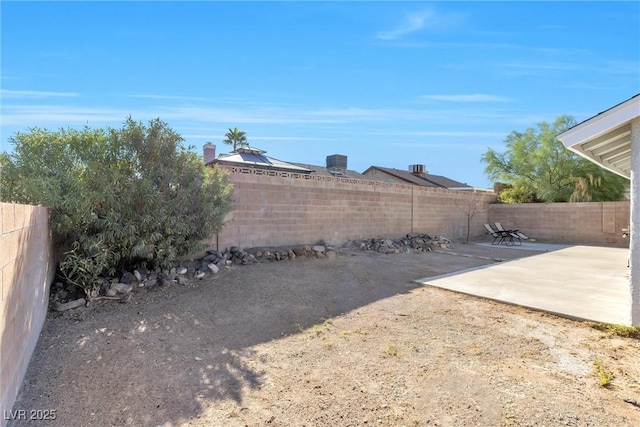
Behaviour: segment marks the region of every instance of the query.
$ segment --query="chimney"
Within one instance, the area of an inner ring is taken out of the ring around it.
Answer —
[[[343,155],[336,154],[330,155],[326,157],[326,165],[327,169],[331,172],[345,172],[347,168],[347,156]]]
[[[428,173],[425,168],[425,165],[421,164],[416,164],[412,165],[409,165],[409,172],[416,176],[420,176],[424,175]]]
[[[210,142],[206,142],[208,143],[204,144],[203,148],[204,156],[203,154],[205,164],[209,164],[211,162],[215,159],[216,151],[216,145],[215,145]]]

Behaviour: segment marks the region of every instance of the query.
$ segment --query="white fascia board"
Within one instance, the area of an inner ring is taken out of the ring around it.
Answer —
[[[569,149],[576,145],[604,134],[609,130],[614,129],[632,121],[635,117],[640,117],[640,96],[637,95],[632,98],[573,127],[558,135],[558,139]]]

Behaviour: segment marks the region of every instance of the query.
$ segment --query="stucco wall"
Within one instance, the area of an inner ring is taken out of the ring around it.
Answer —
[[[19,390],[46,316],[50,284],[55,273],[55,267],[52,255],[47,209],[43,207],[4,203],[0,203],[0,288],[1,292],[0,309],[0,380],[1,404],[0,413],[4,414],[11,409]],[[3,416],[0,425],[4,426],[6,422]]]
[[[636,326],[640,326],[640,117],[636,117],[632,122],[631,141],[632,152],[631,159],[631,189],[632,219],[630,228],[631,234],[630,257],[630,291],[632,302],[631,308],[632,324]]]
[[[315,242],[322,239],[329,243],[338,244],[354,238],[381,237],[398,237],[409,232],[420,232],[452,238],[460,238],[466,236],[468,203],[483,196],[471,193],[365,180],[269,172],[245,168],[231,168],[231,179],[234,184],[234,210],[229,221],[218,238],[220,248],[233,245],[245,247],[276,246]],[[484,202],[472,222],[471,235],[478,235],[484,232],[483,224],[486,220],[488,202],[493,199],[489,196],[484,196]]]
[[[490,223],[499,222],[506,228],[517,229],[521,230],[530,237],[554,242],[563,243],[625,247],[629,247],[629,240],[623,238],[621,229],[630,227],[630,204],[628,200],[622,202],[563,203],[535,204],[494,204],[489,207],[488,218]]]

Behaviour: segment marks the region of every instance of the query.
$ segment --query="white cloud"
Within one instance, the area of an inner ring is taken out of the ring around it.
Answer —
[[[455,138],[462,137],[468,138],[491,137],[501,137],[507,134],[505,132],[489,131],[401,131],[399,132],[366,132],[366,134],[384,136],[405,136],[428,137],[451,137]]]
[[[3,126],[39,126],[43,127],[54,125],[57,127],[65,127],[71,125],[78,125],[87,124],[91,125],[115,122],[122,123],[128,114],[117,110],[100,108],[80,107],[74,107],[55,105],[39,105],[17,106],[4,104],[1,119]]]
[[[426,149],[462,149],[466,150],[482,152],[486,151],[486,146],[482,144],[457,142],[451,143],[443,143],[421,142],[393,142],[382,144],[385,146],[390,146],[395,148],[399,148]]]
[[[125,106],[104,107],[100,108],[92,106],[52,104],[17,105],[4,102],[1,119],[3,126],[26,126],[61,127],[89,124],[91,126],[101,125],[118,126],[130,115],[135,120],[150,120],[158,117],[176,128],[180,124],[190,127],[188,133],[197,134],[206,134],[219,127],[225,129],[230,124],[241,126],[254,125],[296,125],[332,127],[338,126],[359,125],[361,134],[364,125],[371,132],[371,127],[389,123],[438,123],[444,125],[458,125],[462,116],[467,125],[486,125],[494,120],[503,123],[512,123],[523,114],[511,110],[463,107],[447,109],[439,108],[387,108],[335,107],[320,107],[301,104],[280,106],[254,104],[243,108],[214,105],[203,106],[157,105],[137,106],[133,108]],[[479,98],[472,95],[427,95],[442,97],[447,100],[459,102],[504,101],[502,97],[484,95]],[[447,134],[436,133],[432,136],[446,136]]]
[[[441,101],[454,102],[509,102],[513,100],[507,97],[485,94],[477,93],[479,94],[441,94],[425,95],[420,98],[424,99]]]
[[[80,94],[69,92],[38,91],[26,90],[14,90],[0,89],[0,97],[5,98],[10,98],[33,99],[39,98],[60,97],[78,97]]]
[[[251,136],[251,140],[270,141],[272,140],[277,141],[298,141],[302,140],[307,141],[317,141],[324,140],[324,138],[310,137],[285,136],[284,136]]]
[[[584,69],[583,65],[576,63],[550,62],[530,60],[517,60],[515,61],[507,61],[491,64],[493,66],[499,69],[499,71],[506,75],[529,76],[547,75],[551,73],[569,71],[579,69]]]
[[[376,35],[378,39],[389,41],[399,39],[409,34],[425,29],[436,29],[447,28],[458,23],[460,19],[458,15],[437,13],[434,8],[428,8],[420,11],[409,13],[405,16],[402,22],[395,28],[391,30],[379,31]]]
[[[189,101],[204,101],[207,99],[201,97],[179,96],[169,95],[147,94],[133,94],[126,96],[133,98],[151,99],[166,100]]]

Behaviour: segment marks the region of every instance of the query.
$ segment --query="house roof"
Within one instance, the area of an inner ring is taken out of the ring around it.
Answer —
[[[307,164],[299,163],[291,163],[297,166],[313,171],[316,175],[329,176],[347,178],[362,179],[366,180],[370,179],[370,178],[356,171],[352,170],[346,170],[336,171],[332,172],[328,167]]]
[[[630,179],[631,165],[631,121],[640,116],[640,94],[637,94],[627,100],[608,109],[576,125],[558,135],[558,139],[569,149],[595,163],[599,164],[606,169]]]
[[[217,163],[274,170],[301,173],[312,173],[312,170],[299,166],[295,164],[286,162],[264,155],[265,151],[252,147],[241,147],[228,154],[222,154],[210,163]]]
[[[443,188],[466,188],[470,189],[472,187],[468,185],[443,176],[424,173],[419,175],[415,175],[407,171],[391,168],[376,166],[370,166],[363,174],[372,169],[376,169],[385,172],[398,178],[417,185],[423,186]]]

